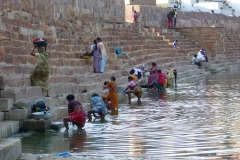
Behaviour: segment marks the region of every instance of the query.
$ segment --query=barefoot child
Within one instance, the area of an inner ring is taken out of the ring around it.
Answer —
[[[130,75],[128,78],[129,83],[128,87],[124,90],[124,93],[128,94],[129,102],[130,105],[131,103],[131,93],[135,94],[138,98],[138,102],[140,102],[141,94],[142,96],[142,91],[140,86],[138,86],[137,81],[136,83]],[[128,90],[129,89],[131,90]]]

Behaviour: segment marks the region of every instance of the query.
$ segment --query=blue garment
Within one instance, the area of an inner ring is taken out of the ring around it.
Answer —
[[[101,66],[100,72],[101,71],[103,73],[105,69],[106,60],[106,56],[104,55],[102,55]]]
[[[116,54],[124,54],[124,52],[120,52],[122,51],[118,48],[120,47],[115,47],[116,50]]]
[[[106,107],[106,105],[103,100],[100,96],[94,96],[96,97],[92,97],[90,102],[91,104],[92,109],[91,110],[95,113],[101,113],[105,116],[106,115],[108,111]]]
[[[174,49],[178,48],[177,47],[177,43],[175,41],[173,44]]]

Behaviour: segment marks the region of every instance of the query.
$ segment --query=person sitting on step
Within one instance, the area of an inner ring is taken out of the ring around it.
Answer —
[[[130,105],[131,103],[131,95],[132,93],[136,95],[138,98],[138,102],[140,102],[140,100],[142,93],[141,87],[138,85],[136,81],[134,81],[134,80],[130,75],[128,78],[129,84],[128,86],[124,91],[125,94],[128,94],[129,102]],[[129,89],[131,90],[128,90]]]
[[[78,129],[82,129],[85,125],[86,119],[86,115],[84,111],[83,110],[82,104],[78,101],[75,100],[75,96],[70,94],[66,97],[66,98],[69,103],[68,104],[68,112],[69,116],[63,118],[63,122],[66,128],[66,130],[69,130],[69,127],[68,122],[72,122],[74,124],[72,125],[77,125],[78,127]]]
[[[197,55],[195,54],[192,58],[192,64],[197,65],[198,65],[199,69],[202,65],[201,63],[200,60],[197,59]]]
[[[92,113],[94,117],[98,117],[94,114],[97,113],[98,113],[102,121],[103,121],[108,111],[108,108],[107,110],[106,105],[103,100],[102,97],[100,97],[97,93],[93,93],[95,94],[92,94],[92,97],[90,102],[91,108],[92,109],[88,111],[87,114],[89,121],[93,120],[92,119],[92,115],[91,115]]]
[[[175,40],[173,44],[174,49],[181,49],[178,45],[178,40]]]
[[[86,59],[88,59],[92,57],[94,52],[94,47],[95,45],[94,44],[98,43],[97,42],[95,39],[93,42],[93,45],[90,46],[90,49],[85,53],[81,56],[81,58]]]

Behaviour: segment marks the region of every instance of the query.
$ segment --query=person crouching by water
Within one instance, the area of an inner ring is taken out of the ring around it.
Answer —
[[[107,106],[108,109],[117,110],[118,108],[118,92],[117,94],[118,87],[116,83],[115,84],[116,78],[117,77],[113,76],[110,78],[110,82],[105,84],[103,82],[103,89],[108,89],[109,91],[110,92],[106,95],[102,97]],[[108,101],[112,102],[111,103],[111,105],[109,105]]]
[[[165,90],[165,85],[167,81],[167,78],[165,74],[159,69],[158,72],[158,79],[151,84],[146,86],[146,85],[140,87],[145,88],[151,88],[155,86],[156,88],[157,86],[157,89],[162,91]]]
[[[202,65],[200,60],[198,58],[197,60],[197,55],[195,54],[192,58],[192,64],[197,65],[198,65],[198,68],[201,68]]]
[[[74,124],[72,125],[77,125],[78,129],[82,129],[85,125],[86,119],[86,115],[84,111],[83,110],[82,104],[78,101],[75,100],[75,96],[70,94],[66,97],[66,98],[69,103],[68,104],[68,110],[69,116],[63,118],[63,122],[66,128],[66,130],[69,130],[69,127],[68,122],[72,122]]]
[[[152,68],[149,70],[147,71],[152,73],[150,74],[152,75],[148,76],[148,85],[152,84],[153,82],[157,80],[158,76],[158,72],[157,74],[158,69],[156,64],[154,61],[152,64]],[[145,72],[147,72],[146,70]]]
[[[49,97],[49,87],[48,83],[49,73],[48,54],[46,51],[47,45],[47,40],[43,38],[37,38],[39,39],[34,39],[33,42],[34,47],[30,55],[34,56],[37,58],[38,62],[37,66],[30,72],[31,85],[34,86],[40,86],[46,93],[46,97]],[[37,47],[38,51],[38,53],[34,53],[34,51]]]
[[[137,82],[135,82],[133,78],[130,76],[128,78],[129,84],[128,86],[124,91],[125,94],[128,94],[129,102],[130,105],[131,103],[131,95],[132,93],[136,95],[138,98],[138,102],[140,102],[141,94],[142,96],[142,91],[140,86],[138,86]],[[131,90],[128,90],[129,89]]]
[[[91,108],[92,109],[87,112],[89,121],[93,120],[92,119],[92,113],[94,117],[98,117],[94,114],[97,113],[98,113],[102,121],[103,121],[108,111],[106,107],[106,105],[103,100],[102,97],[101,97],[96,93],[95,92],[92,96],[90,103],[91,107]]]

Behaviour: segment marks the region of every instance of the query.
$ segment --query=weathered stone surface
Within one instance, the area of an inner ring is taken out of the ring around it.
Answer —
[[[28,129],[32,131],[39,131],[43,132],[49,129],[50,129],[51,124],[51,120],[50,119],[48,120],[39,120],[31,119],[27,119],[23,121],[23,127]]]
[[[15,121],[20,120],[24,120],[30,117],[31,113],[29,109],[12,109],[14,110],[10,110],[9,113],[9,120],[17,120]]]
[[[0,112],[4,111],[8,111],[12,109],[13,105],[13,99],[4,98],[0,98]]]
[[[2,112],[0,112],[0,122],[4,120],[4,113]]]
[[[0,122],[0,139],[3,138],[5,138],[12,134],[17,133],[19,130],[19,122],[17,121],[2,121],[4,122]]]
[[[0,142],[0,160],[16,160],[20,157],[22,152],[21,143],[21,139],[1,139]]]
[[[22,154],[20,158],[17,160],[40,160],[40,156],[36,155],[28,154]]]

